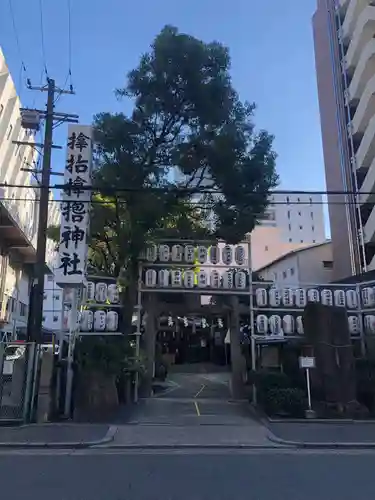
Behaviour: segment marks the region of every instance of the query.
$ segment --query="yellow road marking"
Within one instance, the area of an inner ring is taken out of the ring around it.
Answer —
[[[202,415],[200,413],[199,407],[197,402],[194,402],[195,407],[197,415],[198,416]]]
[[[206,386],[205,384],[202,384],[201,388],[199,390],[194,397],[195,398],[197,398],[199,396]]]

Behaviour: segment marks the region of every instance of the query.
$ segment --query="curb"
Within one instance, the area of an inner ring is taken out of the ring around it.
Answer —
[[[184,449],[197,450],[233,450],[244,449],[242,450],[251,449],[277,449],[281,447],[274,444],[249,445],[245,444],[223,445],[218,444],[204,445],[199,445],[179,444],[175,444],[144,444],[124,445],[120,444],[116,445],[116,444],[103,447],[103,449],[118,450],[180,450]],[[93,448],[96,449],[97,445]]]
[[[369,443],[361,442],[348,443],[340,442],[306,442],[285,440],[277,437],[269,433],[267,437],[273,443],[289,447],[303,449],[368,449],[375,449],[375,442],[367,442]]]
[[[97,446],[105,445],[113,441],[115,435],[117,431],[117,426],[110,426],[105,436],[98,440],[89,441],[67,442],[0,442],[0,449],[45,449],[85,449]]]

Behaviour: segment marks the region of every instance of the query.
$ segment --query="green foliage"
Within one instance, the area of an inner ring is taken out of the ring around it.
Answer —
[[[288,376],[281,372],[271,371],[267,370],[249,371],[248,379],[249,383],[256,385],[257,389],[260,393],[264,393],[271,389],[276,389],[287,388],[291,386],[291,382]]]
[[[277,388],[269,389],[265,395],[264,406],[265,411],[270,415],[283,415],[298,418],[303,417],[306,406],[306,398],[304,393],[301,389],[289,387],[290,388]]]

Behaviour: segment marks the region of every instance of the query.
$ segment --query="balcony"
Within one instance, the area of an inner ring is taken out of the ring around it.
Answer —
[[[345,57],[347,68],[353,68],[357,65],[365,45],[372,39],[375,32],[375,6],[367,6],[360,14],[355,24],[355,26],[348,50]]]
[[[368,126],[371,119],[375,114],[375,74],[368,82],[365,88],[360,100],[352,121],[352,133],[355,134],[359,133],[364,134]]]
[[[368,0],[350,0],[348,3],[344,21],[342,25],[342,30],[344,39],[351,39],[353,35],[353,32],[355,28],[356,20],[360,14],[368,5]]]
[[[349,90],[349,98],[351,101],[360,99],[368,81],[375,75],[375,39],[372,38],[365,46],[361,54],[348,90]]]
[[[367,243],[375,243],[375,209],[373,209],[364,227],[364,242]]]
[[[367,203],[375,203],[375,158],[374,158],[367,172],[363,183],[359,191],[360,195],[359,197],[359,201],[361,205]]]
[[[356,154],[357,169],[368,169],[372,163],[375,156],[375,115],[370,120],[360,144],[360,145]]]

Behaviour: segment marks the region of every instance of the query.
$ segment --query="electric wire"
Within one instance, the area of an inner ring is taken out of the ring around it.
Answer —
[[[46,76],[48,79],[48,73],[46,59],[45,45],[44,34],[44,24],[43,7],[42,0],[39,0],[40,23],[41,37],[41,41],[42,55],[44,70]]]
[[[26,65],[23,56],[21,48],[20,39],[18,33],[13,5],[13,0],[8,0],[9,11],[10,13],[12,24],[17,50],[20,60],[21,64],[20,75],[20,82],[22,79],[22,74],[26,75],[27,74]]]

